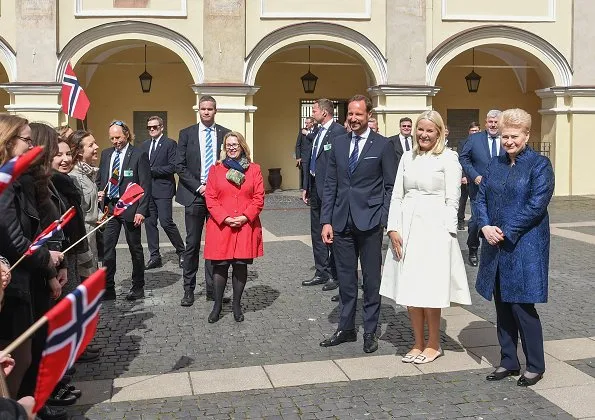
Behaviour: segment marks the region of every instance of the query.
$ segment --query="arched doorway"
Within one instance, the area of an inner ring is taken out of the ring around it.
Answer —
[[[101,148],[110,146],[106,136],[108,124],[114,119],[121,119],[135,129],[136,142],[140,142],[147,138],[146,119],[149,115],[155,114],[163,117],[166,122],[166,134],[176,140],[179,130],[196,122],[196,114],[193,108],[195,101],[195,95],[190,87],[194,81],[186,65],[176,53],[158,44],[137,39],[125,39],[102,44],[85,53],[76,63],[74,69],[91,102],[91,106],[87,116],[87,127],[96,133]],[[145,45],[147,60],[146,70],[153,76],[150,93],[143,93],[138,76],[145,70]]]
[[[548,130],[542,132],[541,100],[535,91],[551,86],[555,83],[554,77],[547,67],[531,54],[518,48],[500,44],[485,44],[464,51],[452,59],[442,68],[435,82],[441,89],[433,100],[433,107],[446,118],[451,132],[450,138],[453,146],[460,140],[466,138],[468,125],[472,121],[477,121],[483,126],[487,112],[492,109],[523,108],[532,115],[531,145],[537,150],[548,156],[553,158],[552,151],[554,139],[548,136]],[[469,93],[465,77],[473,70],[482,77],[477,93]]]
[[[309,115],[311,104],[317,98],[326,97],[336,102],[336,119],[342,123],[345,117],[346,100],[356,94],[366,94],[367,88],[376,82],[365,62],[353,51],[339,44],[318,42],[313,44],[301,43],[291,44],[270,55],[258,70],[255,84],[261,87],[254,97],[254,105],[258,108],[254,118],[254,143],[255,159],[262,167],[266,178],[267,168],[281,168],[283,179],[282,189],[298,189],[300,185],[299,171],[296,167],[295,154],[295,142],[305,116]],[[301,78],[308,70],[308,48],[310,48],[310,69],[318,78],[315,92],[311,94],[304,93]]]

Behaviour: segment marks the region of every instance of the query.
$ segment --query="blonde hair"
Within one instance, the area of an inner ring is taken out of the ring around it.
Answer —
[[[445,142],[445,125],[441,116],[438,112],[433,110],[428,110],[419,115],[415,123],[413,135],[415,139],[415,142],[413,142],[413,155],[419,155],[426,152],[420,151],[417,139],[417,131],[418,125],[421,120],[427,120],[431,122],[437,127],[438,133],[438,138],[436,143],[432,149],[428,152],[437,155],[442,154],[446,147]]]
[[[531,115],[522,109],[515,108],[513,109],[508,109],[503,112],[500,117],[498,125],[499,127],[499,131],[501,132],[503,128],[514,128],[523,130],[527,133],[529,133],[531,129],[532,121]]]
[[[28,120],[19,116],[2,113],[0,116],[0,164],[3,164],[12,158],[12,150],[17,140],[17,137],[23,128],[28,125]]]
[[[224,137],[222,145],[222,149],[220,153],[220,162],[227,158],[226,150],[225,146],[226,144],[226,140],[230,137],[236,137],[241,148],[245,156],[249,162],[252,162],[250,149],[244,137],[241,133],[234,131],[229,131]]]

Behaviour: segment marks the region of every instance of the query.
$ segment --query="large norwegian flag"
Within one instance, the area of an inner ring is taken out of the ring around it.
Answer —
[[[63,77],[61,94],[62,92],[62,111],[66,114],[80,120],[84,120],[90,106],[90,102],[86,94],[80,85],[70,63],[68,63]]]
[[[141,199],[144,194],[144,189],[139,185],[135,183],[129,183],[127,186],[125,191],[116,204],[113,211],[113,216],[118,216],[122,214],[125,210],[137,201]]]
[[[94,336],[97,326],[101,301],[105,288],[105,268],[101,268],[92,275],[45,314],[48,321],[48,329],[45,348],[42,354],[34,397],[36,404],[33,412],[37,412],[45,403],[60,379],[83,352]]]
[[[42,151],[44,147],[37,146],[21,155],[13,158],[0,167],[0,194],[23,172],[30,166],[32,162]]]
[[[54,221],[40,233],[30,245],[28,249],[24,255],[29,256],[33,255],[35,252],[57,232],[63,229],[64,226],[73,218],[76,213],[75,207],[72,207],[64,213],[59,219]]]

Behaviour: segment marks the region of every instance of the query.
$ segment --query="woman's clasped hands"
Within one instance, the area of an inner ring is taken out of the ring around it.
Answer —
[[[244,225],[244,224],[248,222],[248,218],[243,215],[239,215],[241,216],[231,217],[227,217],[224,221],[224,223],[231,227],[240,227]]]
[[[493,246],[504,240],[505,237],[503,231],[499,227],[495,226],[488,226],[490,225],[482,227],[482,232],[484,236],[488,243]]]

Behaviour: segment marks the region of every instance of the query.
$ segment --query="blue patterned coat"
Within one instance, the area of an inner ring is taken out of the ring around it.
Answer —
[[[526,303],[541,303],[547,301],[550,233],[547,207],[554,192],[554,175],[551,161],[528,147],[516,157],[515,165],[511,166],[508,155],[500,156],[491,160],[481,182],[476,202],[479,228],[489,225],[497,226],[504,232],[505,240],[496,246],[490,245],[486,240],[482,241],[480,265],[476,282],[476,291],[490,301],[494,292],[497,270],[499,272],[501,297],[503,302]]]

